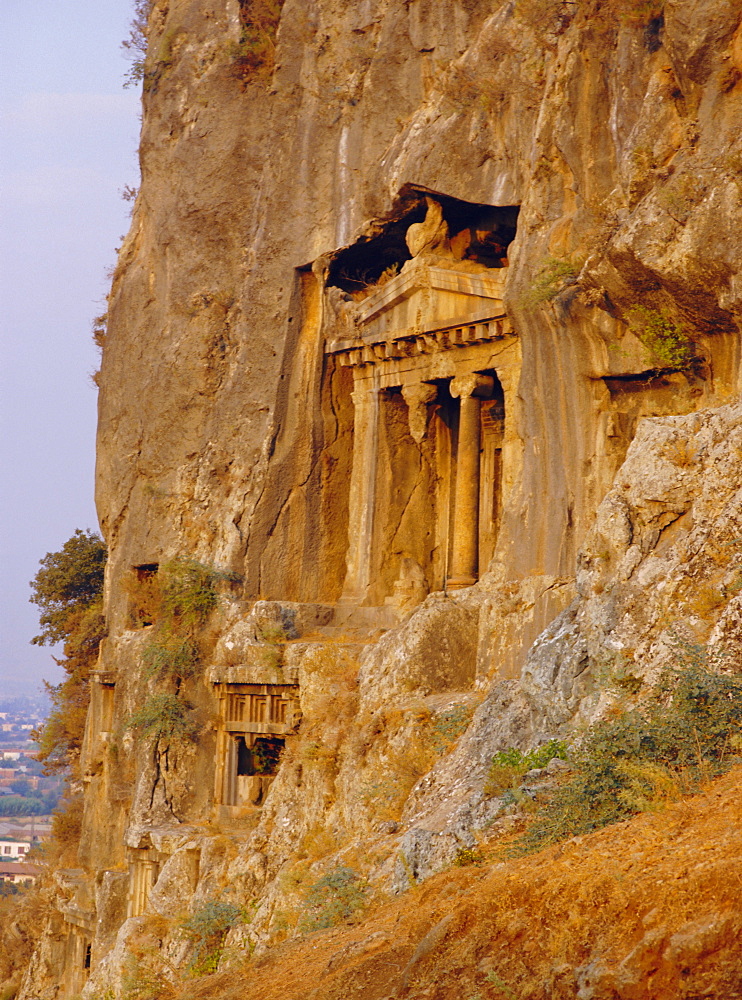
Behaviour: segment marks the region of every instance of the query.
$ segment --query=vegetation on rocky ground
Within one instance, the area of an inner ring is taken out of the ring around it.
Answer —
[[[651,995],[663,1000],[689,995],[732,996],[739,983],[739,935],[742,930],[737,897],[741,871],[739,786],[741,767],[695,797],[671,804],[660,814],[647,813],[574,842],[557,845],[527,857],[504,859],[493,856],[491,845],[482,845],[485,862],[458,864],[367,912],[359,926],[352,920],[282,945],[255,962],[248,956],[206,978],[183,981],[177,992],[159,996],[193,1000],[305,1000],[308,983],[320,983],[326,997],[398,995],[493,1000],[514,996],[545,1000],[572,1000],[589,974],[596,995],[610,995],[619,967],[633,995]]]
[[[210,900],[205,903],[189,918],[181,922],[180,928],[193,944],[191,956],[187,970],[188,974],[196,976],[206,975],[216,971],[223,951],[224,942],[228,932],[242,918],[243,912],[241,908],[227,901],[219,900]]]
[[[306,896],[304,912],[298,926],[301,932],[306,933],[331,927],[352,916],[362,909],[368,899],[368,886],[365,880],[352,869],[343,865],[339,865],[328,872],[310,887]]]
[[[567,760],[567,746],[565,742],[552,739],[545,744],[524,752],[516,748],[509,748],[495,754],[489,769],[485,785],[485,794],[496,795],[518,786],[521,780],[529,770],[547,766],[553,758]]]
[[[667,670],[633,708],[624,709],[592,726],[568,753],[572,770],[568,778],[542,800],[530,825],[516,845],[516,851],[527,852],[619,822],[641,812],[661,810],[742,761],[742,677],[721,674],[712,669],[704,647],[685,646],[678,666]]]

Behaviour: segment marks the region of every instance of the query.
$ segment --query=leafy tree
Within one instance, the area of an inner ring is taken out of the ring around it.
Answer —
[[[62,641],[64,657],[56,660],[65,670],[67,677],[58,685],[46,684],[53,707],[48,719],[41,729],[33,733],[39,748],[38,758],[44,763],[46,773],[59,772],[75,766],[79,758],[89,698],[89,675],[96,661],[99,644],[105,633],[105,624],[102,611],[102,597],[106,550],[104,543],[97,534],[77,529],[59,552],[47,554],[40,562],[41,568],[30,585],[32,589],[31,602],[39,605],[41,632],[30,641],[38,645],[51,645]]]
[[[42,609],[40,616],[41,633],[30,641],[38,645],[51,645],[64,640],[78,630],[80,615],[85,613],[93,603],[101,600],[106,556],[106,548],[99,536],[93,532],[77,529],[59,552],[46,554],[40,562],[41,568],[30,585],[33,592],[30,600]]]

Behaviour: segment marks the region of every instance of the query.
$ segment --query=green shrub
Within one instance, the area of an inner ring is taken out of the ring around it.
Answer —
[[[527,751],[525,753],[515,748],[509,748],[495,754],[489,769],[484,790],[487,795],[497,795],[519,784],[522,778],[529,770],[544,767],[554,758],[567,760],[567,744],[553,738],[545,744]]]
[[[617,717],[599,722],[590,729],[578,747],[570,753],[573,775],[544,802],[516,850],[528,851],[617,822],[645,810],[663,808],[665,804],[697,788],[700,783],[723,773],[740,760],[740,733],[742,725],[742,679],[711,672],[702,648],[689,647],[679,668],[667,670],[639,708],[621,712]]]
[[[682,326],[674,320],[663,310],[653,310],[643,306],[635,306],[629,312],[631,329],[659,362],[670,367],[686,368],[692,359],[692,345]]]
[[[151,697],[129,720],[129,727],[156,740],[195,741],[200,730],[191,713],[191,707],[181,696],[181,684],[197,675],[205,654],[204,633],[210,617],[218,603],[217,585],[222,581],[233,581],[233,576],[210,568],[193,559],[178,559],[162,565],[156,574],[129,577],[123,585],[137,609],[139,618],[152,622],[151,634],[142,654],[146,676],[162,684],[169,683],[174,687],[174,693],[159,693]]]
[[[134,712],[128,721],[128,728],[157,741],[189,741],[196,742],[199,732],[199,727],[192,713],[192,706],[176,694],[158,693],[150,697],[141,708]]]
[[[194,944],[192,957],[188,967],[188,973],[195,976],[207,975],[216,971],[223,951],[224,942],[228,932],[242,917],[242,910],[233,904],[225,901],[209,900],[189,918],[180,924],[180,928]]]
[[[472,865],[478,866],[483,864],[485,860],[484,855],[477,848],[459,847],[454,858],[453,864],[459,867],[464,867]]]
[[[543,261],[532,283],[528,297],[528,301],[532,304],[539,304],[553,299],[566,287],[575,283],[583,263],[572,261],[567,258],[559,258],[549,255]]]
[[[216,586],[219,581],[232,579],[231,575],[219,572],[193,559],[178,559],[165,564],[160,569],[158,575],[161,591],[160,621],[163,627],[175,630],[185,635],[193,636],[202,629],[218,602]]]
[[[201,659],[199,646],[189,637],[184,638],[176,634],[165,635],[161,638],[152,640],[144,650],[142,657],[146,670],[147,676],[159,681],[175,678],[182,681],[195,675]]]
[[[350,917],[364,906],[367,900],[368,888],[367,883],[352,869],[342,865],[333,869],[309,888],[306,898],[304,915],[299,922],[299,930],[304,933],[331,927]]]
[[[145,61],[148,43],[148,22],[155,0],[134,0],[134,15],[130,24],[129,38],[121,43],[125,53],[133,62],[125,76],[125,87],[136,85],[143,80],[145,71]]]
[[[253,765],[255,774],[262,775],[273,775],[277,773],[284,747],[283,740],[269,737],[260,737],[255,739],[252,749]]]
[[[31,640],[34,645],[49,645],[66,641],[77,626],[80,616],[101,599],[107,553],[105,545],[99,536],[92,532],[78,529],[64,544],[59,552],[46,554],[40,562],[41,568],[30,585],[33,591],[30,601],[41,608],[39,619],[42,628],[40,634]]]

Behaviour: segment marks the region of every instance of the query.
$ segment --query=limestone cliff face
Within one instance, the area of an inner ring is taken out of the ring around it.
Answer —
[[[173,921],[224,895],[253,916],[230,933],[229,948],[259,952],[296,926],[298,864],[318,878],[330,862],[356,866],[380,892],[400,892],[434,872],[499,819],[500,804],[482,793],[488,760],[503,746],[530,746],[601,714],[608,702],[599,673],[621,656],[643,677],[662,667],[679,621],[699,640],[731,651],[740,639],[734,539],[740,535],[740,364],[742,177],[742,12],[735,0],[668,0],[649,13],[627,0],[578,4],[479,0],[284,0],[272,64],[246,76],[237,62],[250,4],[157,0],[151,13],[141,148],[142,183],[111,291],[100,391],[97,503],[110,553],[106,593],[109,635],[102,649],[83,757],[88,787],[80,855],[86,890],[69,888],[60,907],[71,935],[90,943],[88,995],[120,987],[128,953],[150,932],[167,968],[186,964],[189,946]],[[210,624],[209,664],[183,687],[200,718],[200,740],[164,746],[139,742],[125,723],[158,685],[142,664],[149,629],[133,626],[130,582],[181,556],[232,574]],[[453,718],[472,720],[459,741],[431,755],[417,734]],[[19,996],[51,998],[55,964],[38,953]],[[278,773],[250,771],[245,755],[266,737],[284,745]],[[88,973],[65,972],[70,997]]]
[[[512,5],[436,3],[292,4],[284,4],[273,77],[242,86],[230,67],[229,46],[239,34],[237,3],[157,5],[150,60],[167,44],[169,59],[145,97],[141,194],[114,283],[101,393],[99,507],[117,570],[188,546],[238,570],[250,564],[248,592],[257,597],[261,586],[255,566],[276,520],[330,442],[317,404],[310,420],[296,420],[294,397],[319,392],[318,345],[301,345],[309,322],[296,271],[353,243],[365,229],[389,217],[408,185],[483,205],[521,206],[504,294],[523,355],[513,430],[519,453],[499,551],[507,575],[572,574],[577,548],[622,456],[637,415],[686,407],[737,385],[736,322],[741,298],[736,270],[739,199],[739,11],[734,3],[715,4],[712,18],[704,4],[668,3],[662,27],[642,30],[605,4],[534,24],[516,16]],[[621,321],[633,306],[674,309],[707,363],[702,379],[657,384],[641,395],[622,378],[656,368]],[[533,309],[526,302],[535,275],[548,254],[583,264],[577,279],[552,307]],[[280,484],[267,473],[271,453],[282,468]],[[260,518],[253,513],[267,482],[270,493]]]

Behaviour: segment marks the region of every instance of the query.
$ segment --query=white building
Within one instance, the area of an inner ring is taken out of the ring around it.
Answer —
[[[0,840],[0,861],[13,861],[24,860],[31,847],[31,841],[18,840],[14,838],[5,838]]]

